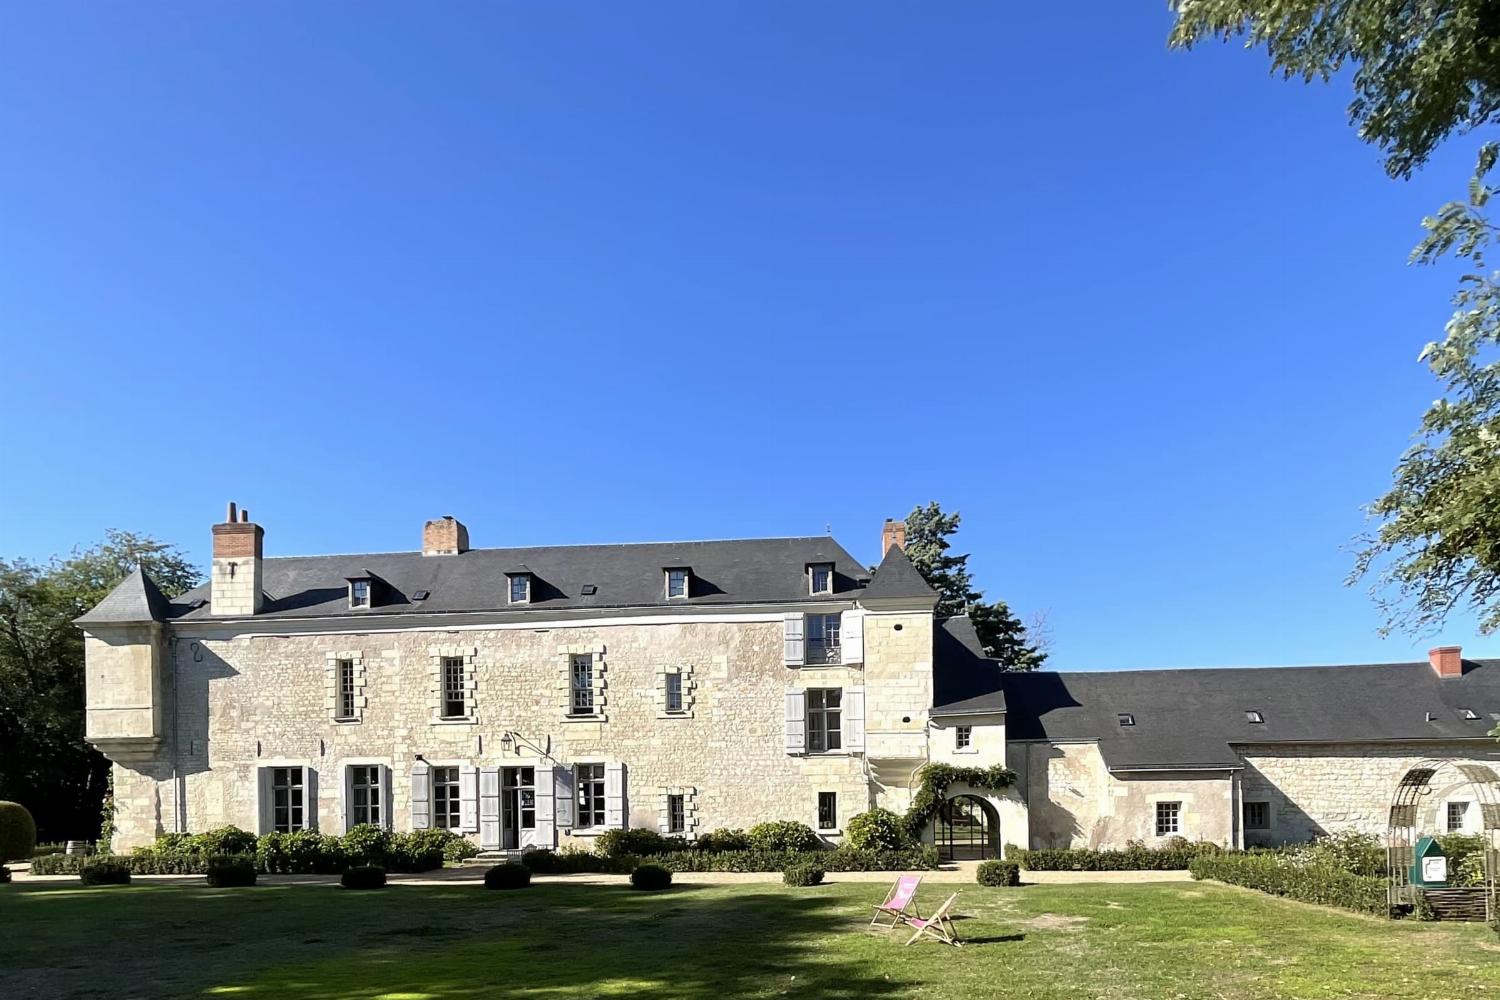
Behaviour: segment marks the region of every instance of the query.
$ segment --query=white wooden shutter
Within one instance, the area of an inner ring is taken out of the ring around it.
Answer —
[[[310,766],[303,769],[304,793],[304,829],[317,831],[319,828],[318,776],[315,769]]]
[[[459,827],[462,832],[479,832],[479,807],[478,769],[472,765],[460,765],[460,816]]]
[[[845,690],[843,694],[843,746],[845,750],[853,752],[864,752],[866,747],[865,728],[865,689],[861,687],[854,687]]]
[[[535,829],[530,831],[521,830],[521,845],[548,849],[553,848],[556,842],[555,829],[555,789],[550,767],[538,761],[535,772]]]
[[[605,825],[611,828],[622,828],[626,826],[624,765],[620,763],[606,763],[605,768],[605,798],[606,802]]]
[[[257,797],[258,833],[263,834],[273,831],[271,780],[272,773],[270,768],[260,767],[257,771]]]
[[[381,791],[382,796],[381,805],[381,812],[385,828],[389,830],[394,829],[393,770],[386,765],[380,765]]]
[[[806,749],[806,726],[805,693],[802,689],[787,690],[785,697],[785,753],[790,754],[803,754]]]
[[[411,767],[411,818],[413,830],[429,829],[431,825],[431,786],[429,765],[424,761],[417,761]]]
[[[842,662],[846,664],[864,663],[864,648],[863,631],[864,611],[856,609],[843,612],[840,617]]]
[[[498,767],[486,767],[479,770],[479,827],[481,848],[487,850],[497,850],[501,848],[501,775]]]
[[[784,660],[787,665],[803,665],[805,661],[805,620],[803,615],[799,613],[784,615]]]
[[[559,765],[553,768],[552,773],[554,784],[554,824],[559,830],[572,829],[575,824],[574,778],[571,768]]]

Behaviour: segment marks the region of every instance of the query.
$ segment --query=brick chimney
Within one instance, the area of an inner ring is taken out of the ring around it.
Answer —
[[[904,520],[888,519],[884,521],[882,532],[881,549],[881,558],[885,555],[893,545],[898,546],[904,551],[906,543],[906,526]]]
[[[450,515],[446,515],[439,519],[427,521],[423,527],[423,556],[451,555],[465,553],[469,548],[468,532],[465,526]]]
[[[249,520],[248,510],[237,510],[235,502],[229,502],[227,510],[226,521],[212,526],[213,545],[211,573],[210,614],[227,616],[254,615],[262,609],[262,590],[263,528]]]
[[[1462,646],[1442,646],[1429,649],[1429,662],[1432,668],[1439,677],[1446,678],[1462,676],[1464,668],[1461,652]]]

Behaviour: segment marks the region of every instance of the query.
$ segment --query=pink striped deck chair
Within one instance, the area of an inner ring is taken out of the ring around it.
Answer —
[[[891,888],[885,900],[879,904],[873,904],[875,912],[869,927],[882,926],[888,931],[907,919],[909,908],[913,916],[921,916],[913,900],[923,878],[919,875],[903,875],[898,878]],[[888,925],[884,921],[888,916],[891,921]]]
[[[958,893],[954,892],[929,919],[907,918],[906,923],[916,931],[906,943],[907,947],[925,935],[930,936],[942,943],[962,947],[948,912],[958,897]]]

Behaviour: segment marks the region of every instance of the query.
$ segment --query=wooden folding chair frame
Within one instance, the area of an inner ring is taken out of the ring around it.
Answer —
[[[914,920],[908,918],[905,922],[916,929],[912,937],[905,942],[905,946],[909,946],[925,935],[945,944],[961,947],[962,943],[958,938],[956,929],[948,915],[949,910],[958,898],[959,893],[955,892],[935,911],[932,917],[925,920],[918,918]]]
[[[899,890],[902,880],[910,876],[902,875],[894,882],[881,904],[871,904],[876,911],[866,930],[879,926],[888,932],[907,920],[907,908],[911,910],[913,915],[920,919],[920,913],[916,905],[916,891],[919,887],[922,879],[921,875],[915,876],[917,883],[913,888],[912,895],[904,907],[898,910],[893,908],[891,904]],[[888,915],[891,917],[891,923],[885,924],[881,918]]]

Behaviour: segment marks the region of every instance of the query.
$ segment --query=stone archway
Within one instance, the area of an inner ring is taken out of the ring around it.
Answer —
[[[1000,857],[1000,825],[998,812],[992,804],[979,796],[961,794],[949,798],[939,809],[934,826],[934,842],[942,861],[986,860]]]

